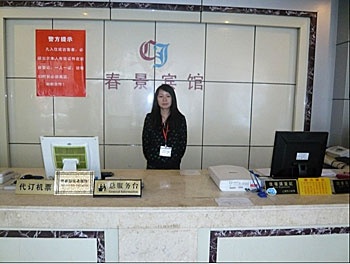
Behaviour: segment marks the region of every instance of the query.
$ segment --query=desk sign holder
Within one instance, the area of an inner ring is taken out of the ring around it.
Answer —
[[[350,193],[350,179],[335,179],[332,181],[333,185],[333,193],[336,194]]]
[[[265,188],[267,191],[273,189],[276,191],[276,194],[297,194],[298,192],[297,185],[297,181],[294,179],[286,179],[284,180],[266,180],[265,183]]]
[[[298,180],[298,184],[299,194],[302,195],[331,195],[332,193],[331,182],[329,178],[323,177],[321,178],[299,178]]]
[[[106,180],[95,180],[94,195],[94,197],[103,196],[107,196],[128,197],[141,197],[142,193],[142,180],[140,179],[108,179]]]
[[[54,193],[54,181],[52,180],[38,179],[17,179],[15,193],[18,194],[25,194],[46,195],[53,195]]]
[[[93,195],[94,172],[92,171],[56,171],[55,174],[54,195]]]

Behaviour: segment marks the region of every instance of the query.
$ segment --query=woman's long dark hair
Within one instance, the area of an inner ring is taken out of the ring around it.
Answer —
[[[153,104],[151,112],[151,115],[152,121],[154,128],[161,128],[162,126],[162,120],[160,111],[160,107],[157,100],[158,95],[160,90],[162,90],[169,93],[170,94],[172,99],[172,103],[170,107],[170,114],[167,120],[167,124],[168,123],[170,128],[178,126],[177,125],[178,121],[183,115],[179,110],[177,106],[177,102],[176,95],[174,91],[174,88],[167,84],[162,84],[157,88],[155,93],[154,95]]]

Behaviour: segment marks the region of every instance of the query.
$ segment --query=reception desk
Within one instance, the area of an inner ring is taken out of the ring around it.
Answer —
[[[288,261],[305,262],[349,262],[349,194],[306,196],[291,194],[278,195],[261,198],[251,192],[221,192],[211,179],[206,170],[199,171],[114,170],[115,178],[142,179],[144,186],[141,197],[120,198],[65,195],[16,195],[13,190],[0,190],[0,262],[171,262],[255,262],[284,262]],[[44,169],[14,169],[20,173],[44,174]]]

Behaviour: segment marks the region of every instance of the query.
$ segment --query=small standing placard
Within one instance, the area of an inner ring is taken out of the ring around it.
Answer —
[[[39,179],[17,179],[15,194],[34,194],[36,195],[47,194],[51,195],[54,194],[54,182],[53,180]]]
[[[137,197],[141,197],[142,191],[142,180],[140,179],[110,179],[106,180],[95,180],[94,195],[95,196],[109,196],[130,197],[135,196]]]
[[[332,194],[331,185],[330,179],[328,178],[322,177],[324,178],[298,178],[298,187],[300,195],[330,195]]]
[[[277,195],[278,194],[296,194],[298,193],[297,186],[297,180],[293,179],[289,179],[281,180],[283,179],[279,180],[269,180],[265,181],[265,186],[266,190],[268,190],[272,188],[275,189]]]
[[[93,195],[94,171],[56,171],[55,176],[55,182],[54,195]]]

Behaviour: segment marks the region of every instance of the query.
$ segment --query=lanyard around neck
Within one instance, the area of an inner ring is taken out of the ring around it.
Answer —
[[[167,143],[167,139],[169,128],[169,126],[167,122],[166,125],[164,123],[162,130],[163,136],[165,141],[165,145]]]

